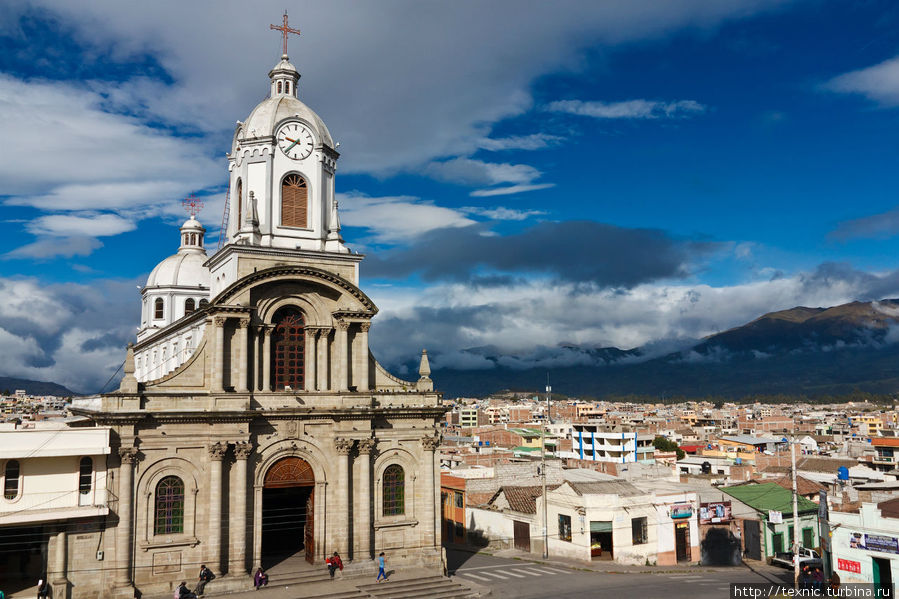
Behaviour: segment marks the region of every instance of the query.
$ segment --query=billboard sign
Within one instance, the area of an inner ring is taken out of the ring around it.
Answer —
[[[729,522],[732,518],[730,500],[723,502],[719,502],[701,503],[699,513],[699,524],[722,523]]]
[[[849,547],[851,548],[895,554],[899,554],[899,539],[893,537],[882,535],[865,534],[857,532],[851,532],[849,539]]]

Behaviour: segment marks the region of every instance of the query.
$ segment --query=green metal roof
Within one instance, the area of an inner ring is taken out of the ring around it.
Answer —
[[[722,491],[756,510],[764,512],[771,511],[778,511],[783,513],[784,517],[792,517],[792,491],[774,483],[763,483],[761,484],[750,484],[718,488]],[[817,504],[799,495],[797,499],[797,505],[800,515],[812,512],[817,512],[818,508]]]
[[[521,446],[517,446],[511,449],[514,452],[538,452],[542,449],[539,447],[531,447]]]

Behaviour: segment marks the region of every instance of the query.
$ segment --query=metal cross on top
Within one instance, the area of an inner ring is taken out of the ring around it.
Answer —
[[[193,193],[182,201],[182,206],[187,211],[190,216],[195,218],[200,212],[204,206],[204,202],[200,200]]]
[[[288,34],[293,34],[300,35],[300,30],[291,28],[288,25],[288,15],[286,9],[283,18],[283,23],[280,27],[270,23],[270,30],[277,30],[281,31],[283,43],[283,49],[282,53],[285,57],[287,54],[288,38]]]

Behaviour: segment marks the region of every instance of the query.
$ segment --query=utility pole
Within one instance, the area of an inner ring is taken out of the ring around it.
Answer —
[[[546,397],[546,412],[542,421],[541,465],[542,481],[543,513],[543,535],[544,539],[543,548],[543,559],[548,559],[548,516],[547,495],[546,472],[546,438],[547,428],[546,424],[549,419],[550,411],[550,396],[551,388],[549,384],[549,374],[547,374]]]
[[[796,462],[795,447],[795,437],[791,435],[790,441],[791,459],[792,487],[793,537],[794,584],[795,588],[799,589],[800,562],[799,557],[800,535],[798,503]]]

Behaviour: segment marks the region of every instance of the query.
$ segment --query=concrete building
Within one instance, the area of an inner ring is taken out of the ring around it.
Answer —
[[[829,518],[832,534],[831,552],[833,569],[839,574],[842,582],[851,583],[866,583],[887,587],[899,578],[899,498],[876,504],[863,502],[857,512],[831,512]]]
[[[4,573],[3,590],[8,594],[33,587],[43,571],[48,574],[54,597],[65,597],[81,579],[67,576],[67,564],[71,556],[80,555],[79,566],[102,567],[109,563],[103,551],[102,534],[108,509],[106,460],[110,450],[110,429],[105,427],[81,429],[65,427],[62,423],[42,423],[41,428],[20,430],[11,425],[0,429],[0,485],[4,491],[0,503],[0,538],[4,544],[15,543],[16,551],[0,551],[0,572]]]
[[[626,430],[596,423],[574,423],[572,427],[572,445],[573,457],[584,460],[604,461],[621,463],[632,462],[652,463],[654,459],[653,455],[655,450],[652,443],[655,435],[643,433],[639,433],[635,430]]]

